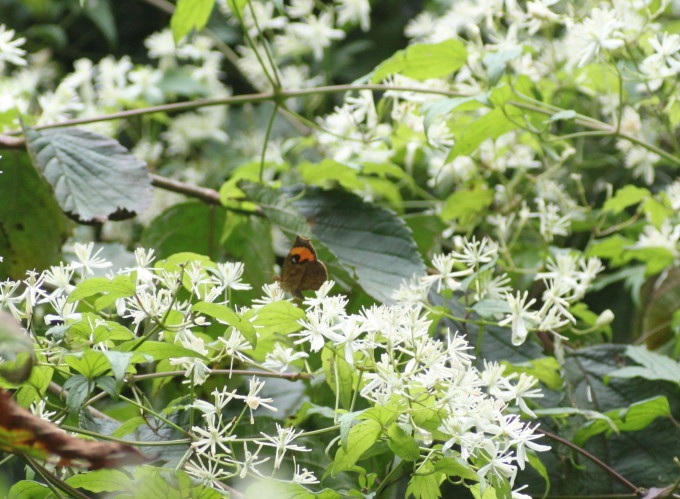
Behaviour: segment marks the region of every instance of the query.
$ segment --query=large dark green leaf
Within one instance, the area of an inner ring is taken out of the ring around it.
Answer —
[[[406,278],[425,275],[425,267],[407,225],[391,211],[364,201],[360,197],[348,192],[338,189],[328,191],[317,188],[308,188],[302,197],[292,203],[302,215],[309,221],[314,235],[337,257],[338,261],[344,268],[353,273],[356,280],[369,295],[381,301],[390,301],[392,294]]]
[[[151,199],[151,183],[145,164],[133,156],[130,152],[114,139],[78,128],[57,128],[44,130],[27,129],[26,134],[28,147],[34,162],[54,189],[55,196],[63,210],[76,216],[82,221],[105,220],[115,213],[118,218],[125,213],[140,213],[147,207]]]
[[[677,386],[667,381],[653,381],[638,377],[629,379],[609,378],[611,374],[626,364],[625,345],[602,345],[578,350],[568,355],[564,366],[568,393],[578,409],[591,409],[604,413],[617,409],[630,407],[651,397],[666,397],[670,405],[671,414],[677,414],[680,409],[680,399]],[[602,458],[615,470],[640,487],[648,487],[672,483],[677,477],[677,467],[672,459],[677,455],[677,445],[673,445],[679,438],[678,428],[668,419],[658,418],[643,430],[619,433],[607,436],[599,435],[591,438],[585,446],[586,450]],[[565,494],[579,491],[597,495],[623,490],[612,483],[608,474],[589,460],[576,455],[577,465],[583,465],[586,469],[573,476],[579,478],[569,483]]]
[[[59,208],[48,186],[28,160],[28,156],[24,152],[4,156],[0,163],[0,200],[0,255],[4,257],[4,261],[0,262],[0,279],[8,277],[23,278],[27,269],[42,270],[58,262],[61,247],[68,234],[68,221]]]
[[[220,241],[225,223],[225,210],[220,207],[193,201],[172,206],[153,220],[142,236],[142,246],[155,248],[159,258],[164,258],[173,254],[185,251],[189,251],[210,256],[217,259],[219,255]]]
[[[369,296],[381,301],[389,301],[392,294],[404,280],[416,275],[424,275],[425,267],[407,225],[391,211],[364,201],[358,196],[339,189],[328,190],[312,187],[294,187],[277,191],[258,184],[243,181],[238,185],[251,199],[259,205],[270,221],[292,236],[298,234],[307,236],[311,233],[336,257],[338,265],[351,274]]]
[[[311,231],[303,216],[292,206],[292,201],[289,197],[284,195],[279,191],[271,189],[263,185],[247,181],[240,181],[238,186],[251,200],[259,205],[264,213],[271,223],[277,226],[290,235],[294,239],[296,235],[301,235],[307,237],[311,236]]]

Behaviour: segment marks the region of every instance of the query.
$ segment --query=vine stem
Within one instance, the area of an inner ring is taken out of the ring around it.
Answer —
[[[604,462],[589,452],[566,439],[540,428],[536,428],[535,430],[540,433],[573,449],[604,469],[614,477],[619,482],[637,494],[639,493],[641,489],[629,481],[624,477]]]

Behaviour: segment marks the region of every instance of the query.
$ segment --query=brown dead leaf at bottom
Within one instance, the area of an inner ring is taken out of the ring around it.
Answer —
[[[58,465],[67,466],[85,466],[92,470],[144,463],[150,460],[131,445],[113,442],[89,441],[70,436],[56,425],[42,419],[16,404],[8,392],[0,389],[0,450],[17,454],[25,453],[37,458],[48,459],[55,456],[59,457]]]

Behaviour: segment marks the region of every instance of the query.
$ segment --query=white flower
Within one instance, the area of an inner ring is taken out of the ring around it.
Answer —
[[[73,248],[77,261],[70,262],[70,267],[74,269],[81,269],[81,276],[90,275],[95,273],[93,269],[102,269],[112,267],[112,262],[97,257],[104,248],[99,248],[93,255],[92,252],[95,244],[91,242],[87,244],[75,243]]]
[[[289,369],[291,363],[292,363],[299,359],[304,359],[308,357],[308,354],[304,352],[296,352],[291,348],[286,348],[280,343],[276,343],[273,352],[267,353],[263,367],[277,371],[282,373]]]
[[[528,333],[528,328],[533,327],[538,320],[537,312],[532,312],[528,309],[536,302],[533,298],[527,302],[528,298],[528,293],[526,290],[523,295],[518,291],[516,295],[507,293],[505,298],[511,309],[511,313],[505,316],[507,317],[498,323],[502,326],[511,323],[512,337],[512,343],[516,346],[521,345],[525,340]]]
[[[308,452],[311,450],[303,446],[295,445],[291,443],[302,433],[302,429],[297,434],[293,428],[283,428],[276,422],[277,436],[271,436],[261,432],[261,434],[269,441],[263,444],[276,448],[276,455],[274,468],[278,470],[286,452],[290,450],[298,452]]]
[[[323,12],[318,17],[313,15],[306,18],[304,22],[294,22],[289,25],[289,30],[302,40],[304,40],[313,51],[316,60],[321,60],[323,56],[323,50],[331,45],[332,41],[341,39],[345,37],[344,31],[332,27],[332,18],[330,12]]]
[[[248,290],[252,289],[250,285],[241,281],[244,270],[244,264],[241,262],[226,262],[224,263],[217,263],[217,269],[210,269],[215,275],[221,284],[226,288],[237,290]]]
[[[645,226],[634,247],[635,248],[663,248],[669,251],[676,258],[680,257],[680,224],[672,224],[670,219],[666,219],[659,229],[650,224]]]
[[[541,235],[547,242],[551,242],[556,235],[563,236],[568,235],[571,224],[571,214],[560,215],[558,206],[552,203],[547,203],[541,198],[537,199],[539,219],[539,231]]]
[[[26,38],[17,38],[13,40],[15,35],[15,31],[11,29],[7,29],[4,24],[0,24],[0,61],[6,61],[21,67],[28,64],[23,56],[27,53],[24,49],[18,48],[26,42]]]
[[[454,271],[453,268],[459,261],[452,252],[446,255],[440,254],[435,255],[432,260],[432,264],[435,269],[435,273],[422,278],[424,282],[431,284],[437,283],[436,292],[439,293],[442,289],[442,285],[447,289],[456,291],[460,286],[460,282],[454,278],[472,274],[473,269],[469,268],[465,268],[461,270]]]
[[[371,10],[369,0],[338,0],[338,4],[336,8],[338,13],[338,24],[342,25],[346,23],[358,23],[363,31],[367,32],[370,28],[370,14]]]
[[[211,371],[202,360],[194,357],[182,357],[180,358],[170,358],[169,363],[174,366],[178,366],[186,370],[185,371],[184,375],[186,379],[181,383],[187,384],[201,385],[205,382]]]
[[[46,324],[65,323],[71,320],[80,320],[81,314],[76,312],[78,301],[69,303],[67,302],[68,298],[67,296],[59,296],[54,298],[50,297],[49,301],[55,311],[55,314],[46,314],[44,318]]]
[[[8,310],[17,319],[22,319],[22,313],[16,305],[22,302],[23,298],[18,292],[19,291],[20,281],[13,281],[9,280],[0,283],[0,309]]]
[[[295,462],[295,471],[293,479],[292,478],[293,483],[297,483],[303,485],[309,485],[319,483],[319,480],[315,476],[313,472],[309,471],[305,468],[302,468],[302,471],[300,471],[300,466]]]
[[[228,432],[232,425],[231,421],[225,425],[222,424],[221,417],[217,418],[217,425],[215,422],[216,414],[205,414],[204,419],[206,422],[207,430],[197,426],[192,426],[192,432],[202,437],[192,442],[191,446],[199,454],[205,453],[209,448],[211,457],[217,456],[217,446],[226,454],[232,454],[231,449],[225,444],[236,439],[236,435],[229,435]]]
[[[616,16],[613,10],[594,8],[588,17],[581,22],[572,26],[570,30],[567,45],[572,63],[576,62],[580,68],[592,60],[602,50],[614,50],[623,46],[625,42],[621,29],[624,28],[623,24]]]
[[[197,458],[186,463],[184,466],[185,471],[190,475],[198,479],[203,484],[221,490],[222,483],[221,480],[228,478],[229,474],[224,470],[220,468],[220,463],[212,460],[206,460],[207,464],[204,464],[199,455]]]
[[[254,425],[253,411],[258,409],[260,405],[274,412],[278,412],[278,409],[268,404],[268,402],[273,402],[273,398],[263,398],[258,396],[259,392],[264,388],[265,383],[256,377],[254,377],[249,380],[250,389],[247,396],[243,396],[235,394],[232,396],[235,398],[244,400],[250,411],[250,423]]]

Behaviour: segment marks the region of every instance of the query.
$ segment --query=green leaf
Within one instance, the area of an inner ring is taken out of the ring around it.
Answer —
[[[567,353],[563,366],[566,388],[575,407],[603,412],[612,411],[620,417],[628,417],[620,410],[648,400],[651,394],[665,397],[671,402],[677,399],[677,385],[662,381],[652,381],[639,377],[621,379],[607,376],[617,370],[626,350],[625,346],[604,344]],[[630,482],[635,483],[649,478],[648,470],[654,469],[655,483],[670,483],[677,478],[677,466],[672,462],[677,453],[676,447],[668,443],[677,441],[677,427],[669,418],[657,417],[649,426],[634,433],[609,434],[590,440],[586,449],[596,453],[606,445],[609,466],[623,473]],[[606,480],[609,475],[587,459],[578,458],[576,464],[586,466],[591,479]],[[659,409],[657,401],[648,406],[643,406],[643,411]]]
[[[624,367],[609,373],[610,377],[624,378],[639,377],[651,380],[664,380],[680,385],[680,363],[666,356],[652,352],[643,346],[632,346],[628,345],[626,349],[626,355],[644,367]]]
[[[361,457],[378,439],[382,432],[382,428],[380,424],[373,420],[366,420],[354,426],[350,431],[348,437],[347,445],[339,448],[332,463],[329,472],[334,476],[343,471],[350,470]]]
[[[137,353],[149,355],[155,360],[161,360],[170,358],[189,357],[194,357],[204,359],[205,357],[199,353],[176,344],[154,341],[146,341],[133,351]],[[134,346],[138,344],[138,340],[126,342],[118,346],[118,350],[125,352],[130,351]]]
[[[596,241],[587,250],[586,255],[590,257],[608,258],[613,266],[620,266],[630,261],[633,257],[626,248],[630,248],[636,242],[616,234]]]
[[[116,299],[134,296],[136,289],[135,283],[131,281],[130,276],[119,275],[111,279],[96,277],[87,279],[78,283],[69,296],[67,302],[71,303],[91,296],[97,294],[105,294],[105,300],[98,302],[99,307],[95,307],[96,310],[100,310],[112,304]]]
[[[31,372],[33,365],[33,343],[29,336],[24,332],[20,324],[13,316],[6,312],[0,310],[0,361],[4,361],[0,366],[0,377],[4,378],[12,383],[21,383],[27,380],[31,376]]]
[[[502,135],[517,128],[518,125],[508,118],[508,109],[505,110],[498,108],[488,112],[481,117],[467,124],[461,136],[457,138],[456,143],[447,156],[446,161],[447,163],[459,156],[466,156],[474,152],[481,143],[487,139],[496,139]],[[507,106],[507,108],[518,109],[511,106]]]
[[[159,258],[164,258],[176,253],[189,251],[205,255],[210,255],[216,258],[220,256],[220,246],[222,233],[226,218],[226,210],[218,206],[211,206],[201,202],[193,201],[173,205],[155,218],[143,232],[141,243],[144,247],[154,247]]]
[[[91,350],[89,349],[81,352],[67,354],[64,358],[65,363],[78,372],[87,378],[95,378],[106,372],[110,369],[110,364],[107,358],[102,351]]]
[[[660,228],[664,221],[673,216],[676,212],[676,211],[666,206],[653,197],[646,198],[642,205],[643,212],[657,229]]]
[[[69,392],[66,398],[66,404],[69,411],[74,412],[79,410],[89,395],[94,384],[89,381],[85,376],[79,374],[68,378],[64,384],[64,388]]]
[[[349,408],[351,403],[353,393],[357,383],[357,372],[353,366],[349,365],[345,359],[328,348],[324,347],[321,353],[322,363],[324,373],[327,384],[331,389],[339,398],[341,403],[344,408]]]
[[[464,44],[458,40],[449,39],[435,44],[414,44],[403,50],[397,52],[378,66],[371,77],[371,82],[376,83],[383,81],[387,77],[396,73],[418,80],[423,80],[448,76],[463,66],[467,60],[467,51]]]
[[[411,476],[406,492],[408,498],[411,494],[416,499],[435,499],[441,497],[440,485],[446,477],[443,473],[434,471],[434,465],[429,461],[427,461],[417,468],[416,473]]]
[[[54,497],[50,488],[42,484],[33,481],[25,480],[21,480],[12,485],[7,496],[7,499],[46,499],[49,497]]]
[[[61,247],[68,234],[67,220],[54,198],[49,186],[31,164],[26,154],[16,153],[2,158],[0,180],[0,254],[5,258],[0,264],[0,280],[9,277],[24,279],[26,269],[42,270],[57,262],[61,255]]]
[[[478,184],[470,189],[462,189],[455,192],[447,198],[446,203],[440,214],[443,221],[458,220],[461,225],[466,225],[472,222],[483,213],[493,204],[494,195],[493,191],[483,184]]]
[[[413,436],[405,433],[396,422],[388,427],[387,435],[389,438],[387,442],[390,449],[398,456],[405,461],[416,461],[420,457],[420,453],[418,445]]]
[[[275,333],[285,335],[299,331],[302,327],[298,321],[305,318],[305,312],[287,301],[277,301],[279,302],[270,303],[256,310],[256,318],[253,324],[257,327],[258,333],[263,334]]]
[[[347,271],[352,273],[365,292],[377,300],[390,303],[392,294],[405,280],[425,274],[425,267],[407,226],[393,212],[362,200],[359,196],[337,189],[327,191],[315,188],[307,188],[303,197],[294,202],[294,206],[309,220],[313,221],[312,232],[328,249],[337,258],[337,262]]]
[[[531,467],[538,472],[540,476],[544,479],[546,487],[543,497],[545,497],[549,494],[550,490],[550,478],[547,470],[545,466],[540,459],[536,456],[534,452],[529,451],[527,454],[528,461]]]
[[[311,230],[305,220],[292,205],[292,201],[287,196],[282,196],[280,192],[269,188],[263,185],[247,181],[241,181],[238,185],[251,200],[259,205],[264,213],[271,223],[277,226],[294,238],[297,234],[306,237],[311,237]]]
[[[112,214],[120,217],[123,212],[142,213],[151,202],[151,184],[146,165],[135,157],[114,139],[78,128],[65,127],[41,130],[26,129],[27,144],[34,162],[42,171],[44,176],[53,187],[55,196],[63,210],[74,214],[82,221],[107,220]]]
[[[476,109],[484,105],[479,101],[484,99],[484,96],[476,96],[472,97],[462,97],[438,99],[425,102],[422,106],[422,112],[424,116],[423,124],[426,135],[429,128],[435,120],[441,116],[448,116],[454,110],[460,108],[464,110]]]
[[[88,1],[85,5],[85,14],[97,27],[106,39],[110,47],[114,47],[117,42],[117,34],[115,21],[110,2],[103,0],[96,0],[94,1]]]
[[[363,182],[359,179],[357,170],[336,161],[326,159],[317,164],[309,163],[303,163],[297,167],[300,174],[306,184],[316,185],[324,187],[332,187],[337,183],[347,190],[358,190],[364,187]]]
[[[114,469],[101,469],[78,474],[65,480],[71,487],[81,488],[95,493],[110,492],[125,490],[130,486],[131,482],[130,478],[124,472]]]
[[[439,459],[435,463],[434,470],[443,473],[448,476],[457,477],[469,480],[478,480],[478,477],[470,464],[469,464],[460,457],[448,457]]]
[[[254,327],[249,320],[242,315],[235,312],[225,305],[220,305],[212,303],[203,302],[199,302],[193,305],[192,310],[196,312],[204,314],[222,321],[238,330],[255,349],[257,345],[257,335]]]
[[[614,424],[617,430],[623,432],[629,432],[642,430],[648,426],[658,417],[667,417],[671,415],[670,406],[666,397],[660,396],[641,401],[633,404],[629,407],[606,412],[605,415],[608,419],[608,421],[600,419],[588,422],[579,429],[574,436],[574,443],[579,446],[583,446],[592,436],[605,432],[611,432],[611,427],[610,422]]]
[[[175,43],[178,42],[192,30],[199,31],[205,27],[210,17],[214,4],[215,0],[178,0],[175,10],[171,18],[170,25]]]
[[[111,436],[115,438],[121,438],[135,431],[139,427],[143,425],[147,425],[148,421],[144,418],[140,416],[130,418],[125,421],[117,428],[112,432]]]
[[[504,51],[487,53],[483,56],[482,61],[488,77],[490,86],[494,86],[504,74],[507,68],[508,63],[522,55],[522,47],[517,47]]]
[[[264,218],[252,215],[243,215],[232,212],[228,212],[222,237],[221,244],[228,252],[229,256],[244,263],[244,280],[254,288],[249,292],[244,290],[232,295],[232,299],[243,299],[243,303],[251,303],[252,299],[261,297],[260,289],[263,285],[272,281],[275,258],[272,241],[271,227],[268,221]]]
[[[606,201],[603,206],[602,211],[609,212],[616,214],[620,213],[628,207],[639,203],[643,200],[651,195],[649,190],[632,185],[626,185],[624,188],[618,189],[614,196]]]
[[[118,382],[123,382],[127,371],[127,369],[134,354],[131,352],[121,352],[113,350],[108,350],[103,352],[110,364],[113,375]]]

